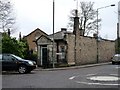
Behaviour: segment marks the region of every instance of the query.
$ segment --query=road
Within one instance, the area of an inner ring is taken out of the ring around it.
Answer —
[[[2,87],[5,88],[118,88],[119,84],[119,80],[120,81],[118,77],[119,77],[118,71],[120,67],[117,65],[104,65],[100,66],[97,66],[85,68],[74,69],[64,70],[46,71],[33,71],[29,74],[20,74],[11,72],[9,73],[3,73],[2,78]]]

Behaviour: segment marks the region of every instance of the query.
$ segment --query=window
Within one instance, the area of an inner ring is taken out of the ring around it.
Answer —
[[[65,47],[64,46],[60,46],[60,52],[65,52]]]
[[[11,55],[3,55],[3,60],[6,61],[12,61],[12,59]]]
[[[60,52],[62,53],[61,58],[61,59],[65,59],[65,46],[60,46]]]

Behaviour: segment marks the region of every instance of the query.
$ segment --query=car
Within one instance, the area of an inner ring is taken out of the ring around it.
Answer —
[[[115,54],[112,58],[112,64],[120,64],[120,54]]]
[[[36,62],[31,60],[27,60],[20,58],[20,57],[13,54],[0,54],[0,61],[2,64],[2,71],[18,71],[20,74],[29,73],[34,69],[37,67]]]

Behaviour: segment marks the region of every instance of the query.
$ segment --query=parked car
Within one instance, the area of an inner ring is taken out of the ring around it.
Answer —
[[[17,71],[22,74],[25,73],[29,73],[34,69],[36,68],[36,62],[35,61],[27,60],[21,58],[15,55],[11,54],[0,54],[0,61],[2,64],[2,71]]]
[[[112,58],[112,64],[120,64],[120,54],[115,54]]]

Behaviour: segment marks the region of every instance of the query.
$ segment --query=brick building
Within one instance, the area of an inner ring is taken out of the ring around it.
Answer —
[[[23,37],[26,41],[27,39],[27,42],[29,46],[29,50],[31,51],[32,49],[33,52],[37,52],[37,46],[35,42],[41,35],[43,35],[47,36],[47,34],[38,28],[36,29],[29,34]]]

